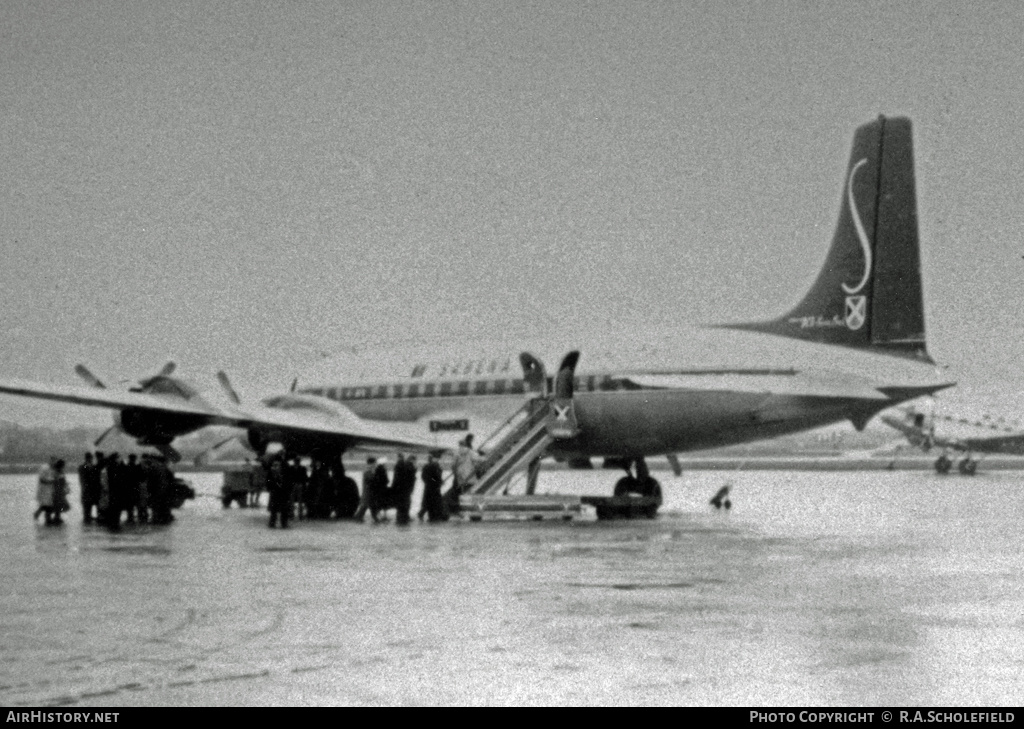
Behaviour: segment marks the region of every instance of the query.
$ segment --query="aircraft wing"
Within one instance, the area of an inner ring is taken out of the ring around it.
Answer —
[[[236,412],[228,418],[230,425],[257,430],[266,440],[286,443],[317,443],[330,444],[347,449],[401,451],[425,453],[440,450],[436,442],[419,437],[411,426],[407,427],[402,423],[372,421],[361,418],[341,404],[321,397],[308,395],[290,395],[277,398],[272,405],[239,406]]]
[[[102,388],[48,385],[15,379],[0,379],[0,393],[116,410],[137,409],[147,411],[157,420],[161,415],[194,416],[204,419],[206,425],[224,425],[256,430],[268,441],[278,441],[300,446],[311,443],[349,448],[419,452],[438,451],[437,443],[418,437],[411,429],[405,430],[400,423],[382,423],[364,420],[339,403],[315,396],[292,395],[278,398],[274,406],[257,405],[220,408],[198,399],[189,400],[163,397],[155,394],[128,392]]]
[[[3,378],[0,382],[0,393],[116,410],[135,408],[182,415],[209,416],[212,424],[220,424],[218,417],[221,412],[203,403],[166,398],[151,394],[120,391],[102,388],[47,385],[20,380]]]

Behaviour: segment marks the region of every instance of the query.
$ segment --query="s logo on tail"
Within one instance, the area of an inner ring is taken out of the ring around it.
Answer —
[[[847,193],[851,216],[864,256],[864,272],[861,280],[854,288],[843,283],[842,288],[846,293],[851,295],[859,293],[863,289],[870,277],[872,262],[871,246],[862,222],[860,216],[853,193],[853,180],[858,170],[868,162],[867,158],[862,158],[852,167],[848,178]],[[856,329],[860,326],[851,326],[850,328]]]

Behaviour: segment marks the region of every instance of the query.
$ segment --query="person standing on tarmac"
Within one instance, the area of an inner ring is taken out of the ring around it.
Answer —
[[[64,459],[57,459],[54,465],[54,469],[56,473],[56,477],[54,485],[54,524],[62,524],[61,514],[65,511],[70,510],[70,505],[67,497],[70,491],[64,471],[65,463]]]
[[[407,525],[410,520],[411,501],[417,473],[414,454],[407,457],[399,454],[394,470],[392,486],[393,505],[396,510],[396,525]]]
[[[100,495],[99,465],[95,463],[91,452],[85,452],[84,461],[78,468],[80,496],[83,514],[83,523],[90,525],[93,521],[93,508],[97,510],[97,519],[98,514]]]
[[[309,485],[309,478],[305,467],[301,462],[300,457],[296,455],[284,463],[286,481],[289,483],[288,510],[291,515],[295,503],[299,504],[298,508],[301,515],[303,508],[303,504],[309,505],[310,501],[307,492]],[[308,508],[317,508],[307,506],[306,519],[311,516]]]
[[[175,482],[173,473],[167,464],[165,457],[153,455],[151,459],[151,477],[148,484],[150,502],[152,509],[151,520],[153,524],[164,525],[170,524],[174,519],[170,509],[174,496]]]
[[[288,521],[291,510],[291,482],[285,457],[283,452],[273,458],[269,468],[268,479],[269,500],[268,507],[270,513],[269,528],[276,528],[279,517],[280,524],[283,529],[288,527]]]
[[[390,481],[387,470],[385,458],[381,458],[377,462],[374,472],[372,483],[370,506],[371,514],[383,513],[379,520],[388,521],[386,513],[391,506],[391,496]]]
[[[336,518],[352,518],[358,509],[360,501],[359,489],[354,480],[346,474],[343,461],[342,455],[338,454],[331,468],[331,478],[335,495],[334,513]]]
[[[443,473],[436,454],[431,453],[428,457],[428,461],[422,469],[421,476],[424,486],[420,509],[418,513],[418,519],[422,521],[423,517],[427,515],[430,522],[447,521],[449,517],[442,493]]]
[[[103,452],[97,451],[96,456],[96,463],[99,474],[100,490],[98,504],[98,522],[104,524],[108,524],[108,513],[111,507],[110,473],[108,468],[109,462],[109,457],[103,454]]]
[[[111,531],[116,531],[120,529],[121,512],[126,508],[126,501],[124,491],[124,485],[123,466],[120,461],[119,453],[115,452],[108,456],[104,470],[106,478],[107,505],[104,511],[106,524]]]
[[[333,482],[331,478],[330,470],[322,455],[315,455],[312,460],[311,469],[308,481],[307,496],[306,502],[307,514],[309,518],[321,519],[329,517],[334,498],[333,493]]]
[[[124,508],[127,513],[127,523],[135,523],[137,514],[140,523],[144,523],[141,513],[140,492],[141,471],[138,464],[136,454],[132,453],[128,457],[128,462],[122,466],[122,477],[124,481],[124,495],[125,499]]]
[[[49,463],[43,466],[38,476],[37,489],[37,497],[38,507],[33,516],[34,522],[41,514],[45,514],[44,523],[49,526],[62,523],[59,516],[60,512],[60,503],[57,495],[59,487],[60,474],[57,465],[64,462],[52,458]]]
[[[367,465],[362,474],[362,491],[359,505],[357,510],[353,517],[356,521],[362,521],[366,512],[369,510],[372,518],[375,523],[378,521],[376,504],[370,500],[373,496],[376,464],[376,458],[372,457],[367,457]]]
[[[249,498],[248,505],[258,507],[260,504],[260,496],[267,488],[267,474],[266,465],[258,458],[251,468],[249,480]]]
[[[453,484],[445,497],[450,513],[457,514],[460,510],[459,497],[467,491],[476,475],[476,468],[480,458],[479,454],[472,447],[473,435],[469,433],[460,443],[453,467]]]
[[[130,457],[130,462],[132,466],[132,483],[134,484],[136,501],[135,502],[137,517],[140,524],[148,523],[150,519],[149,481],[147,471],[142,461],[137,461],[134,453]]]

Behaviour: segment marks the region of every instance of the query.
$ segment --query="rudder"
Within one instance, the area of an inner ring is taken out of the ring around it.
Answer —
[[[793,309],[775,320],[721,326],[849,347],[869,349],[931,362],[926,350],[911,128],[910,119],[882,117],[857,129],[844,182],[839,219],[825,263],[811,289]]]

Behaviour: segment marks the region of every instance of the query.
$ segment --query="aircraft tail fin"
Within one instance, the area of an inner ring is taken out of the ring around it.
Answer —
[[[856,129],[843,189],[840,214],[826,261],[811,289],[793,309],[774,320],[718,326],[773,334],[810,341],[866,349],[931,362],[926,347],[911,127],[910,119],[881,117]]]

